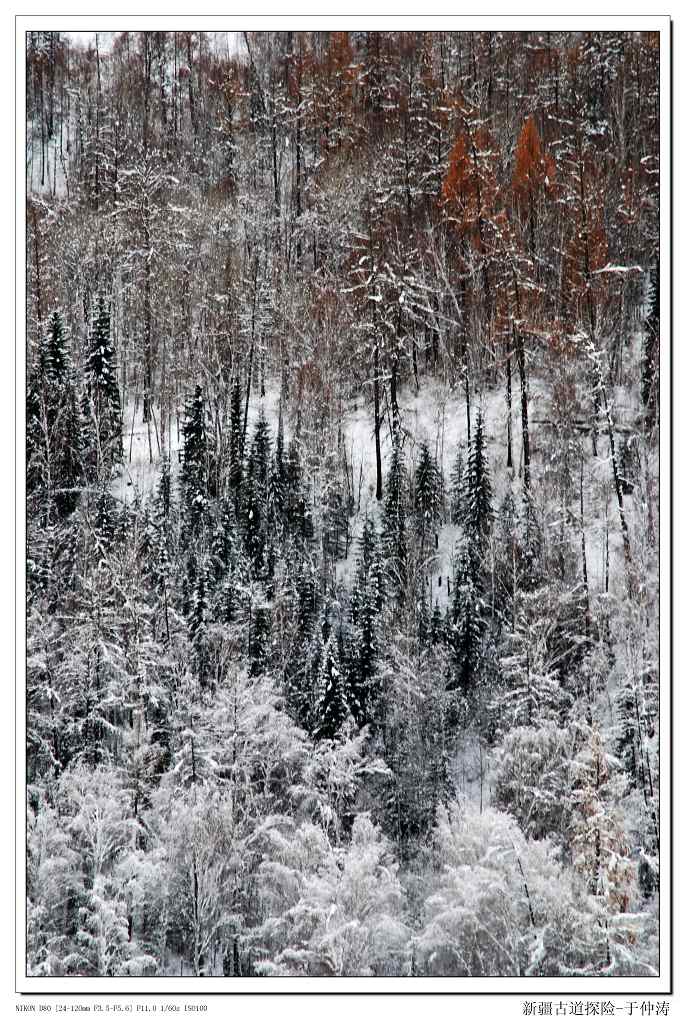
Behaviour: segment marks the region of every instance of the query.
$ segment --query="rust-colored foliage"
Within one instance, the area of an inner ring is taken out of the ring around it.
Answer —
[[[515,164],[512,183],[513,191],[521,213],[527,215],[531,213],[533,207],[541,193],[551,189],[555,178],[555,164],[551,157],[544,152],[534,118],[530,115],[524,122],[518,140],[515,153]]]
[[[459,231],[470,239],[475,248],[480,249],[484,246],[486,221],[494,216],[497,204],[498,190],[494,168],[495,146],[486,129],[480,126],[473,136],[464,133],[459,135],[450,153],[447,172],[442,186],[442,204],[450,220],[456,222]]]
[[[576,809],[571,838],[574,868],[587,882],[590,894],[603,896],[610,911],[616,913],[626,913],[635,890],[635,869],[630,857],[630,844],[621,814],[611,798],[611,768],[599,733],[594,727],[585,753],[585,762],[580,764],[580,775],[574,788],[573,799]]]
[[[301,96],[304,80],[311,74],[314,62],[313,54],[311,48],[308,44],[306,33],[297,33],[292,52],[287,59],[287,91],[290,98],[296,100]]]
[[[312,65],[313,103],[316,112],[315,121],[323,131],[318,141],[323,151],[333,147],[337,148],[355,137],[352,113],[357,72],[353,52],[347,32],[331,32],[328,37],[327,46],[321,58]]]

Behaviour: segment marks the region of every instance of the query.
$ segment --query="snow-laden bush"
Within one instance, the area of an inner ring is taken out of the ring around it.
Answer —
[[[494,752],[494,802],[499,809],[511,813],[526,836],[535,839],[547,837],[554,839],[561,833],[569,816],[569,763],[571,756],[572,739],[568,730],[546,722],[538,727],[521,726],[508,732]]]
[[[395,862],[391,858],[389,844],[367,814],[357,816],[353,824],[350,844],[343,848],[330,847],[323,833],[313,836],[313,825],[298,828],[291,844],[280,843],[262,869],[263,890],[280,890],[281,898],[299,894],[297,901],[269,921],[270,931],[278,940],[279,953],[260,964],[260,972],[267,975],[352,976],[396,975],[406,973],[405,956],[408,932],[402,921],[403,899]],[[311,857],[309,864],[303,864],[301,858],[306,851]]]
[[[587,961],[589,922],[576,894],[572,874],[558,863],[549,842],[527,840],[513,817],[494,809],[479,810],[477,804],[452,805],[439,808],[438,821],[434,834],[434,852],[438,869],[432,892],[424,902],[423,929],[413,942],[419,968],[433,976],[501,976],[556,975],[573,972]]]

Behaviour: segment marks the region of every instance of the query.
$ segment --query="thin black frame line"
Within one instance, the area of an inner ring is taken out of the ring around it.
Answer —
[[[669,385],[670,403],[669,430],[669,469],[670,489],[669,502],[670,512],[669,535],[669,625],[669,716],[670,758],[669,762],[670,796],[669,818],[670,822],[670,919],[669,923],[670,945],[670,986],[667,992],[652,992],[648,990],[637,994],[658,995],[674,995],[674,920],[673,865],[674,842],[673,829],[673,783],[674,779],[673,746],[674,729],[673,712],[673,584],[673,520],[674,502],[672,485],[673,477],[673,415],[672,411],[674,387],[672,371],[673,361],[673,276],[674,272],[672,235],[673,227],[673,189],[672,184],[674,163],[673,146],[673,60],[674,22],[670,15],[658,15],[669,19],[668,43],[670,60],[669,73],[669,91],[670,187],[668,212],[670,228],[669,278],[670,287],[669,296],[670,320],[669,353],[670,369]],[[239,992],[171,992],[173,996],[195,995],[215,997],[230,996],[286,996],[305,995],[309,996],[388,995],[506,996],[515,997],[529,995],[544,997],[550,995],[605,995],[609,998],[635,994],[633,990],[600,993],[577,990],[539,993],[526,991],[508,992],[455,992],[393,991],[366,991],[308,992],[304,991],[262,992],[252,990]],[[15,562],[14,567],[14,588],[16,597],[18,577],[17,512],[16,508],[19,462],[17,455],[17,396],[16,392],[18,359],[17,350],[18,326],[17,279],[18,270],[15,262],[15,311],[14,379],[15,383],[13,403],[14,413],[14,467],[15,489],[14,528]],[[115,995],[143,995],[154,996],[165,993],[110,990],[103,992],[73,992],[67,991],[47,992],[28,992],[15,988],[15,993],[23,995],[86,996]],[[15,599],[14,631],[15,635],[14,665],[15,683],[14,693],[15,741],[15,758],[14,771],[15,793],[17,792],[17,762],[16,755],[18,744],[18,679],[17,675],[18,657],[16,640],[17,624],[17,603]],[[16,843],[20,810],[18,800],[15,805],[15,847],[14,870],[15,906],[17,895],[17,866]],[[17,47],[15,46],[14,62],[15,78],[15,140],[17,137]],[[25,498],[24,509],[24,521],[26,536],[25,547],[28,543],[28,504]],[[660,557],[662,534],[659,530],[658,541],[658,589],[660,589]],[[15,42],[20,30],[17,24],[19,18],[40,17],[46,16],[15,15]],[[14,229],[16,253],[18,234],[17,218],[19,207],[17,202]],[[28,275],[26,240],[24,237],[24,274]],[[28,783],[24,771],[24,812],[26,808]],[[24,668],[26,673],[27,666],[26,643],[27,636],[25,625],[24,640]],[[660,221],[658,231],[659,246],[664,211],[660,206]],[[661,891],[658,900],[658,935],[662,903]],[[17,163],[15,159],[15,197],[18,192],[18,180]],[[15,928],[14,947],[16,965],[17,959],[17,937]],[[28,192],[24,186],[24,208],[28,204]],[[661,461],[658,441],[658,453],[659,479],[661,475]],[[26,345],[27,326],[24,322],[24,349]],[[658,941],[658,964],[663,955]],[[25,873],[27,869],[28,852],[25,845]],[[495,981],[503,975],[485,976]],[[604,18],[609,16],[599,15],[587,15],[592,18]],[[517,19],[531,17],[526,15],[514,15]],[[652,18],[651,14],[631,16]],[[469,16],[455,14],[454,18],[465,18]],[[219,976],[216,981],[226,981],[225,976]],[[566,976],[546,976],[552,980]],[[566,18],[566,15],[552,15],[549,17]],[[393,18],[394,15],[369,16]],[[660,613],[660,603],[658,597],[658,622]],[[211,15],[198,15],[197,17],[211,18]],[[658,436],[662,425],[660,420],[658,424]],[[31,30],[26,28],[22,34],[26,35]],[[26,953],[27,932],[24,936]],[[268,15],[256,15],[265,18],[272,17]],[[25,607],[26,595],[25,589],[23,596]],[[306,18],[310,16],[300,15],[295,17]],[[428,15],[436,18],[443,17],[439,15]],[[25,143],[28,129],[25,127]],[[169,976],[172,980],[181,976]],[[28,292],[28,278],[26,278],[26,287]],[[417,19],[424,16],[409,16]],[[111,31],[126,31],[124,28]],[[662,85],[658,80],[658,91]],[[133,18],[149,17],[140,15]],[[585,31],[580,28],[572,31]],[[469,30],[477,33],[479,29]]]

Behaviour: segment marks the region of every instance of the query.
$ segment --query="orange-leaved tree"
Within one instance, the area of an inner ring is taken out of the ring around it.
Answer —
[[[552,189],[555,178],[555,164],[551,157],[544,152],[534,118],[530,115],[523,124],[516,146],[512,186],[515,205],[523,224],[528,226],[530,256],[535,257],[537,245],[537,231],[540,214],[540,206],[543,196]]]
[[[447,222],[454,228],[458,243],[458,268],[463,278],[472,277],[473,288],[480,277],[483,289],[485,320],[488,328],[493,312],[491,266],[497,233],[495,220],[499,204],[499,192],[496,175],[497,150],[493,140],[485,127],[479,125],[473,133],[469,128],[458,136],[449,155],[448,166],[442,189],[442,206]]]

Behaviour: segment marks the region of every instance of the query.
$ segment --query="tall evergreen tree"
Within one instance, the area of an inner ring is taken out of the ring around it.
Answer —
[[[110,307],[101,291],[95,301],[88,350],[85,363],[84,372],[88,402],[88,417],[93,420],[95,439],[97,446],[96,457],[98,472],[107,474],[122,458],[122,411],[117,376],[116,354],[111,337]]]
[[[407,575],[407,566],[408,544],[406,519],[407,511],[407,485],[405,465],[398,430],[394,435],[389,469],[386,484],[382,520],[384,550],[391,591],[400,605],[404,600]]]
[[[442,505],[443,487],[442,474],[426,443],[422,442],[415,475],[414,490],[414,505],[422,546],[426,534],[432,530],[440,517]]]
[[[249,676],[258,676],[267,670],[269,664],[271,624],[269,609],[260,603],[254,609],[252,615],[251,631],[249,647]]]
[[[447,633],[448,643],[452,652],[453,671],[449,689],[459,688],[466,696],[473,692],[478,681],[482,657],[482,640],[485,630],[485,622],[483,616],[483,603],[479,592],[478,565],[478,554],[472,541],[468,539],[460,546],[455,573],[450,625]]]
[[[430,625],[430,638],[432,646],[436,646],[445,641],[445,622],[439,606],[438,601],[436,601],[433,608]]]
[[[208,630],[209,608],[209,577],[207,561],[205,557],[199,557],[195,569],[191,602],[189,628],[190,636],[194,651],[196,672],[201,690],[204,690],[208,682]]]
[[[461,522],[464,511],[464,492],[465,476],[464,455],[463,446],[459,444],[456,450],[455,458],[450,475],[450,511],[452,522]]]
[[[242,515],[245,526],[245,547],[258,574],[263,574],[263,558],[266,547],[268,523],[268,502],[271,453],[271,442],[269,428],[263,411],[261,409],[251,442],[250,453],[243,483],[243,499]]]
[[[482,412],[478,408],[475,427],[470,441],[466,477],[464,520],[465,530],[477,547],[482,548],[490,533],[494,516],[492,505],[492,489],[488,464]]]
[[[287,483],[287,492],[286,505],[288,525],[293,533],[303,540],[311,540],[314,533],[311,508],[305,493],[298,438],[293,437],[288,447],[286,479]]]
[[[207,479],[208,473],[208,448],[206,432],[204,396],[201,385],[197,385],[192,399],[187,400],[183,428],[184,441],[182,470],[181,477],[184,495],[185,513],[187,520],[196,531],[204,520],[208,507]]]
[[[61,312],[56,309],[50,316],[46,335],[42,340],[28,373],[26,415],[27,485],[28,494],[39,496],[44,520],[49,520],[54,509],[60,517],[69,515],[76,506],[84,472],[83,432],[74,372],[69,353],[66,333]]]
[[[341,668],[341,647],[340,636],[331,631],[324,647],[320,663],[317,688],[320,695],[320,703],[318,711],[318,724],[315,735],[319,739],[333,739],[338,733],[349,713],[349,709],[345,691],[345,685]]]
[[[271,454],[271,437],[269,428],[263,408],[261,408],[252,438],[248,469],[259,489],[264,511],[266,512],[266,500]]]
[[[241,505],[241,489],[243,478],[242,394],[240,379],[237,373],[232,386],[230,410],[230,452],[229,485],[233,499],[235,510],[239,512]]]
[[[366,518],[359,546],[356,574],[351,595],[351,615],[352,623],[350,636],[349,655],[347,659],[349,702],[350,708],[359,724],[368,721],[373,701],[371,682],[377,667],[378,651],[378,620],[383,598],[383,574],[374,524],[370,518]]]
[[[279,410],[278,426],[273,458],[270,469],[268,493],[268,512],[270,521],[284,526],[287,519],[288,484],[288,476],[287,455],[285,447],[283,416],[283,411],[280,403]]]

